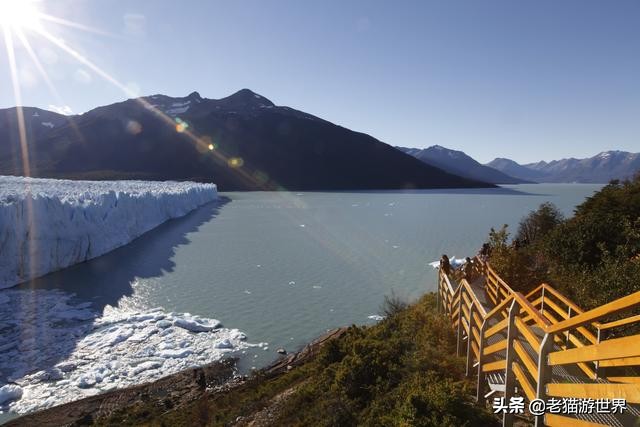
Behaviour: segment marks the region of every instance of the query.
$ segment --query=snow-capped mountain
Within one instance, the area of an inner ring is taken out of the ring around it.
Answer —
[[[507,174],[495,169],[481,164],[463,152],[446,148],[439,145],[435,145],[424,149],[415,148],[395,147],[400,150],[415,157],[427,164],[434,166],[451,173],[471,179],[498,184],[513,184],[529,182],[528,180],[515,178]]]
[[[161,94],[135,99],[97,108],[84,114],[70,117],[60,116],[61,122],[47,119],[54,127],[39,125],[39,133],[29,134],[29,160],[32,176],[43,177],[85,179],[113,179],[190,180],[216,183],[221,190],[259,190],[263,189],[320,190],[474,187],[484,187],[492,185],[448,173],[421,162],[368,135],[347,129],[298,110],[276,105],[267,98],[244,88],[230,96],[220,99],[205,99],[196,92],[184,97],[171,97]],[[0,175],[23,175],[22,154],[15,124],[0,128]],[[15,117],[15,109],[0,110],[0,117]]]
[[[606,183],[612,180],[629,178],[640,171],[640,153],[632,153],[624,151],[606,151],[585,159],[569,158],[547,162],[543,161],[522,165],[508,159],[496,159],[486,165],[520,178],[534,180],[540,182],[571,182],[594,183]]]

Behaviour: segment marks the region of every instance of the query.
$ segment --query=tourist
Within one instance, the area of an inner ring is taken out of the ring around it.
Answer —
[[[451,266],[450,261],[447,255],[443,254],[440,260],[440,270],[444,272],[448,276],[451,272]]]
[[[463,269],[463,275],[465,279],[470,283],[473,279],[474,272],[473,271],[473,265],[472,260],[468,257],[465,258],[465,263]]]

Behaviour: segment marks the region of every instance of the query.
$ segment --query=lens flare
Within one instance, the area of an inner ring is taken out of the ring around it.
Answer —
[[[20,29],[24,28],[33,29],[39,28],[41,24],[41,14],[35,4],[36,2],[32,0],[0,0],[0,26],[13,29]]]
[[[229,159],[228,162],[229,167],[234,168],[239,168],[243,166],[244,162],[244,161],[242,158],[238,157],[233,157]]]

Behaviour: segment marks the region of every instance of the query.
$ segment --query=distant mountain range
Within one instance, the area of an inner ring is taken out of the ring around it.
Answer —
[[[33,177],[108,179],[192,180],[217,183],[221,190],[329,190],[490,187],[488,183],[455,174],[424,163],[368,135],[347,129],[298,110],[273,104],[270,100],[246,88],[228,97],[216,100],[203,98],[196,92],[180,98],[157,95],[126,101],[97,108],[81,115],[66,116],[35,108],[23,107],[29,158],[23,157],[15,108],[0,110],[0,175],[25,175],[24,164],[28,164]]]
[[[486,165],[517,178],[539,182],[553,182],[606,183],[612,180],[630,178],[640,171],[640,153],[633,153],[622,151],[604,151],[590,158],[582,159],[573,158],[544,162],[533,163],[521,165],[509,159],[497,158]]]
[[[640,171],[640,153],[631,153],[623,151],[607,151],[586,159],[565,159],[548,162],[540,162],[521,165],[512,160],[498,157],[484,166],[463,152],[446,148],[438,145],[434,145],[425,149],[414,148],[396,147],[397,149],[413,156],[427,164],[466,178],[497,184],[513,184],[539,182],[562,183],[607,183],[612,180],[629,178]]]
[[[395,147],[402,151],[413,156],[427,164],[470,179],[493,183],[494,184],[515,184],[531,182],[530,180],[515,177],[494,168],[483,165],[461,151],[452,150],[439,145],[435,145],[424,149],[399,147]]]

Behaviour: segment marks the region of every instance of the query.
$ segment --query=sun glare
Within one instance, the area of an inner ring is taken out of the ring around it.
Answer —
[[[11,28],[19,30],[24,29],[37,29],[40,25],[40,18],[41,14],[36,5],[37,2],[33,0],[0,0],[0,26],[7,28]]]

